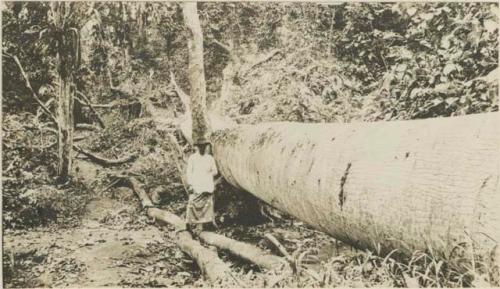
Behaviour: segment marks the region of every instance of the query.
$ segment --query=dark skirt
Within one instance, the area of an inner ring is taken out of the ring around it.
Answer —
[[[214,198],[213,193],[204,192],[198,194],[194,193],[189,196],[186,215],[186,222],[189,224],[193,224],[213,222],[214,220]]]

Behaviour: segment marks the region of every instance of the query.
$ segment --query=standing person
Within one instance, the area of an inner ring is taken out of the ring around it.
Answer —
[[[196,151],[188,158],[187,165],[187,180],[189,195],[186,216],[186,223],[197,233],[202,232],[204,223],[213,223],[215,226],[214,203],[214,197],[213,193],[215,188],[214,179],[218,172],[214,158],[210,154],[210,146],[208,142],[204,142],[195,145]]]

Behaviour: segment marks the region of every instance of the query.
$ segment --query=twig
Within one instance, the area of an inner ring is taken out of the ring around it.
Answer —
[[[118,90],[118,86],[114,86],[113,83],[112,75],[110,70],[108,66],[107,71],[107,76],[108,74],[110,88],[113,90]]]
[[[212,42],[221,48],[229,54],[232,54],[232,52],[230,48],[226,45],[215,39],[213,39]]]
[[[44,104],[40,99],[37,94],[32,87],[29,78],[23,68],[17,56],[8,54],[4,52],[5,55],[12,58],[16,63],[22,75],[25,80],[25,84],[27,88],[31,91],[32,95],[36,102],[40,105],[43,110],[51,119],[58,127],[58,122],[56,118]]]
[[[97,104],[93,103],[92,106],[95,108],[109,108],[120,107],[132,105],[133,104],[138,102],[125,103],[121,103],[118,101],[113,101],[107,104]]]
[[[275,56],[278,54],[282,54],[282,53],[280,49],[275,49],[277,50],[274,50],[269,53],[262,59],[253,64],[244,74],[243,72],[242,78],[245,78],[252,70],[266,62],[270,60]]]
[[[293,264],[294,262],[292,257],[287,251],[285,248],[272,234],[268,233],[264,235],[265,238],[269,240],[272,244],[276,246],[276,247],[286,259],[290,264]]]
[[[90,101],[82,92],[78,91],[76,93],[83,99],[85,103],[94,114],[96,116],[98,123],[102,126],[100,127],[105,128],[105,125],[102,119],[91,103]]]
[[[114,186],[119,182],[121,181],[121,178],[115,178],[115,179],[108,183],[108,185],[106,186],[96,194],[99,195],[103,193],[109,189],[110,188]]]

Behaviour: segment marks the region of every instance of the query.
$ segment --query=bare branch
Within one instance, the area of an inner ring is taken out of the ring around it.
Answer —
[[[255,63],[243,74],[243,78],[247,76],[250,72],[259,66],[265,63],[270,60],[277,55],[282,53],[280,49],[275,49],[266,55],[261,59]]]
[[[232,51],[230,47],[226,45],[215,39],[213,39],[212,42],[213,43],[217,45],[217,46],[221,48],[229,54],[231,55],[232,53]]]
[[[76,93],[82,98],[85,103],[94,114],[97,118],[98,122],[101,126],[103,128],[105,128],[105,125],[102,119],[90,101],[82,92],[78,91]]]
[[[25,80],[25,84],[28,89],[30,90],[35,101],[40,105],[43,110],[58,127],[58,123],[57,119],[52,113],[44,104],[40,99],[37,94],[32,87],[29,78],[19,60],[17,56],[8,54],[9,53],[4,53],[4,56],[5,55],[12,58],[16,63],[22,75]]]
[[[73,147],[77,152],[81,153],[86,156],[91,160],[96,163],[103,166],[109,166],[118,165],[129,162],[133,161],[137,158],[137,154],[131,154],[121,158],[117,159],[108,159],[94,154],[78,146],[74,145]]]

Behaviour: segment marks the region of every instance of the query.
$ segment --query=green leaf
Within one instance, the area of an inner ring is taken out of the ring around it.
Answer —
[[[432,45],[426,40],[421,40],[419,43],[423,46],[427,47],[428,48],[432,48]]]
[[[447,98],[446,98],[445,102],[450,106],[456,103],[459,99],[458,97],[449,97]]]
[[[433,107],[434,107],[443,103],[443,100],[440,98],[435,98],[437,99],[433,99],[432,102],[431,101]]]
[[[441,39],[441,47],[445,49],[449,49],[451,45],[451,39],[453,36],[453,34],[448,34],[450,35],[447,35]]]
[[[447,63],[443,70],[443,74],[447,76],[448,75],[452,72],[456,70],[457,68],[455,64],[451,63]]]
[[[420,17],[425,20],[428,21],[432,19],[433,17],[434,19],[435,14],[433,13],[424,13],[426,14],[422,14]]]
[[[406,12],[407,12],[407,13],[410,17],[416,15],[414,14],[418,11],[417,10],[415,7],[411,7],[409,8],[408,8]]]
[[[498,23],[495,21],[488,19],[484,21],[484,27],[488,33],[492,34],[493,33],[497,30],[498,26]]]

